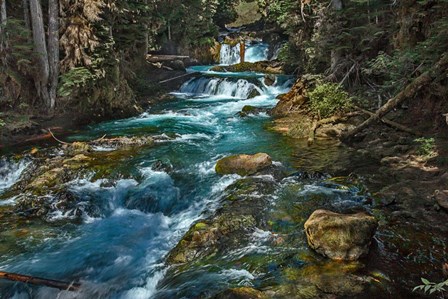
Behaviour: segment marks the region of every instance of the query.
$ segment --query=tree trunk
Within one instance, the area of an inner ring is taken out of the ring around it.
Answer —
[[[49,71],[49,93],[50,99],[49,108],[54,109],[56,101],[58,83],[59,71],[59,14],[58,0],[49,0],[49,12],[48,35],[48,49]]]
[[[22,2],[24,17],[25,25],[28,30],[31,30],[30,17],[29,3],[28,1],[30,0],[22,0]]]
[[[4,49],[3,48],[6,43],[6,36],[4,36],[4,33],[3,28],[6,26],[7,20],[6,1],[7,0],[0,0],[1,1],[0,14],[0,49]]]
[[[34,51],[37,55],[37,71],[35,75],[35,82],[38,94],[47,106],[50,107],[51,106],[50,97],[48,89],[49,71],[49,65],[48,54],[45,39],[45,34],[43,17],[41,5],[39,0],[30,0],[31,21],[33,33]]]
[[[245,61],[245,42],[243,41],[241,42],[240,43],[240,63],[244,63]]]
[[[338,72],[338,65],[339,65],[343,55],[341,50],[336,50],[332,49],[330,54],[331,60],[330,73],[334,76],[336,76]],[[343,9],[343,1],[341,0],[332,0],[332,7],[334,11],[339,11]],[[336,20],[338,20],[334,26],[338,26],[339,27],[341,26],[340,17],[336,15]]]

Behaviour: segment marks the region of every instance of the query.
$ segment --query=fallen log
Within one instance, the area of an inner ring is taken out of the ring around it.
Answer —
[[[75,291],[79,290],[81,284],[73,282],[67,282],[36,277],[25,275],[0,271],[0,279],[4,279],[12,281],[16,281],[20,282],[27,283],[39,286],[45,286],[62,290]]]
[[[415,79],[409,84],[404,89],[394,97],[390,99],[371,116],[365,121],[361,124],[353,129],[342,135],[342,140],[348,140],[372,124],[378,121],[398,105],[410,98],[414,95],[423,87],[429,84],[436,78],[440,76],[448,67],[448,54],[444,54],[440,59],[436,65],[430,70],[425,72]]]
[[[146,60],[150,62],[155,62],[153,63],[160,62],[168,61],[181,60],[187,59],[191,58],[188,56],[170,55],[153,55],[149,54],[146,56]]]
[[[399,130],[412,134],[412,135],[421,136],[422,134],[405,126],[390,120],[385,118],[381,118],[381,122]],[[374,114],[373,112],[366,110],[360,107],[355,106],[356,109],[372,117]]]
[[[159,81],[159,84],[161,84],[175,80],[177,80],[177,79],[189,76],[194,76],[199,72],[191,72],[193,73],[188,73],[178,76],[171,78],[165,80]]]

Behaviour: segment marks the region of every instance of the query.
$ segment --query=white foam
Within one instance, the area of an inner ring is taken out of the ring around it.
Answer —
[[[19,162],[9,161],[3,158],[0,162],[0,194],[15,184],[19,180],[22,173],[31,163],[29,160],[25,159],[20,160]]]

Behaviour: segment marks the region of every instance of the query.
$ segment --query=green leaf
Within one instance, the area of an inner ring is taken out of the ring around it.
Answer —
[[[428,292],[428,291],[431,287],[431,285],[427,285],[424,287],[424,291],[425,293]]]
[[[430,283],[431,282],[424,278],[421,278],[421,280],[425,285],[429,285]]]
[[[423,288],[423,285],[418,285],[420,286],[417,286],[413,288],[413,292],[414,292],[418,290]]]

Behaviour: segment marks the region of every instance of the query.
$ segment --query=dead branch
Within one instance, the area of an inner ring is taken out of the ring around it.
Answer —
[[[422,134],[405,126],[390,120],[382,117],[381,122],[399,130],[412,134],[412,135],[421,136]],[[364,109],[360,107],[355,106],[356,109],[370,116],[370,117],[374,116],[374,113],[370,111]]]
[[[399,93],[394,97],[390,99],[370,117],[360,125],[349,131],[342,136],[342,140],[348,140],[372,124],[377,122],[389,112],[393,109],[398,105],[415,95],[421,89],[429,84],[436,78],[442,74],[447,69],[448,65],[448,54],[444,54],[436,65],[430,70],[425,72],[421,75],[415,79],[408,85]]]
[[[16,281],[20,282],[27,283],[39,286],[45,286],[62,290],[75,291],[79,290],[81,284],[73,282],[72,283],[61,281],[42,278],[19,274],[0,271],[0,279],[4,279],[12,281]]]
[[[317,129],[319,122],[316,118],[313,120],[313,124],[310,130],[309,136],[307,142],[308,146],[312,145],[314,142],[315,137],[315,133]]]
[[[70,145],[71,143],[66,142],[62,141],[56,137],[55,136],[49,127],[48,129],[47,129],[50,134],[51,135],[53,139],[62,144],[66,145]]]
[[[355,62],[348,72],[346,74],[342,80],[340,81],[339,86],[343,86],[342,85],[349,76],[354,69],[357,63]]]

